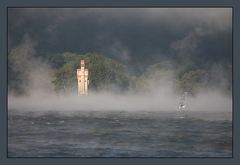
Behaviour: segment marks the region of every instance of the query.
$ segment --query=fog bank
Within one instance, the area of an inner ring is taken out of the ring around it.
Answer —
[[[179,96],[168,91],[169,92],[157,93],[159,92],[144,94],[135,94],[131,93],[121,94],[116,94],[108,92],[90,93],[89,95],[78,97],[77,94],[61,95],[56,95],[44,93],[36,95],[22,97],[18,97],[9,95],[8,100],[8,108],[11,109],[25,111],[77,111],[127,111],[178,111]],[[203,92],[198,94],[194,97],[189,97],[187,98],[190,110],[189,111],[231,112],[232,108],[232,101],[230,97],[222,95],[219,91],[209,91],[207,92]]]
[[[8,99],[8,108],[23,111],[78,111],[126,111],[177,111],[181,94],[182,93],[176,90],[176,83],[178,71],[182,68],[171,69],[152,67],[149,71],[145,73],[147,76],[137,80],[137,82],[141,81],[139,86],[124,92],[111,90],[105,91],[94,91],[90,89],[89,94],[85,96],[77,97],[77,91],[70,93],[63,93],[57,94],[54,90],[54,86],[52,82],[54,71],[48,63],[39,57],[35,56],[34,46],[29,38],[25,37],[24,43],[12,51],[10,58],[14,59],[12,65],[14,70],[18,71],[22,75],[21,77],[23,84],[18,85],[26,91],[26,95],[16,95],[14,91],[9,88]],[[227,85],[223,67],[213,67],[211,72],[209,70],[209,77],[214,80],[212,86],[200,86],[196,94],[187,96],[187,101],[189,105],[190,111],[232,112],[232,99],[230,94],[223,91]],[[17,79],[15,84],[19,83],[19,79]]]

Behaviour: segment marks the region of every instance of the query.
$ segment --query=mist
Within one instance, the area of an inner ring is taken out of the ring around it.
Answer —
[[[232,46],[232,8],[95,8],[19,8],[9,7],[8,11],[8,63],[7,67],[8,71],[8,114],[8,157],[105,157],[145,157],[201,157],[232,157],[232,129],[233,123],[232,100],[232,64],[233,53]],[[81,66],[88,70],[88,80],[81,75],[87,71],[76,72]],[[80,86],[87,82],[84,87],[88,86],[87,91]],[[81,92],[85,95],[78,96]]]
[[[58,93],[58,94],[54,91],[54,87],[52,83],[52,77],[54,70],[47,62],[35,55],[34,47],[31,40],[27,36],[16,50],[18,50],[18,56],[28,55],[28,60],[18,64],[13,65],[26,76],[24,78],[27,83],[22,85],[27,94],[23,95],[16,95],[15,92],[9,89],[8,100],[8,106],[9,110],[28,111],[62,111],[66,112],[71,111],[177,111],[178,109],[179,99],[182,93],[176,90],[175,80],[176,81],[178,72],[182,68],[172,69],[167,72],[160,70],[149,69],[146,73],[150,75],[144,80],[145,86],[137,88],[131,88],[127,91],[115,90],[117,86],[112,85],[112,88],[104,88],[99,91],[89,90],[89,94],[84,96],[77,96],[77,91],[72,92]],[[224,87],[226,84],[223,73],[223,69],[219,66],[213,65],[211,73],[211,78],[215,77],[217,83],[209,86],[199,88],[194,96],[187,96],[188,103],[191,111],[227,112],[231,112],[232,108],[232,99],[230,94],[224,92]],[[173,66],[169,68],[175,68]]]
[[[163,93],[146,94],[142,95],[128,94],[116,94],[106,92],[96,93],[92,93],[86,96],[78,97],[77,94],[67,95],[54,95],[40,92],[39,94],[35,93],[34,95],[22,97],[16,97],[9,94],[8,101],[8,105],[9,109],[24,111],[89,111],[112,111],[116,110],[121,111],[177,111],[178,109],[179,96],[169,93],[166,95]],[[201,93],[194,97],[190,97],[189,100],[190,111],[230,112],[231,112],[232,108],[232,102],[231,97],[225,96],[217,91],[213,92],[209,92],[205,93]]]
[[[198,61],[212,65],[210,72],[209,78],[213,80],[211,84],[200,86],[194,95],[189,95],[187,99],[191,111],[232,112],[232,98],[231,93],[224,91],[227,87],[226,74],[221,64],[215,63],[216,59],[222,62],[231,62],[232,45],[231,44],[232,13],[232,8],[180,8],[166,8],[136,9],[126,8],[72,9],[42,9],[18,8],[20,9],[11,8],[9,11],[9,32],[8,36],[9,40],[9,52],[13,52],[13,56],[8,58],[14,58],[13,70],[21,75],[16,82],[9,82],[8,95],[8,105],[9,109],[36,111],[74,111],[113,111],[117,110],[122,111],[175,111],[178,109],[179,99],[183,91],[176,90],[176,82],[179,72]],[[104,87],[103,90],[97,91],[90,89],[88,95],[80,97],[77,96],[77,91],[73,91],[69,93],[62,93],[58,94],[55,92],[52,78],[55,71],[53,67],[46,61],[41,53],[64,52],[64,51],[85,52],[98,51],[126,64],[134,66],[127,69],[134,70],[136,66],[146,67],[165,58],[175,60],[177,59],[180,64],[167,72],[160,70],[150,70],[148,76],[143,78],[144,87],[133,88],[131,87],[126,91],[122,91],[114,84]],[[19,94],[11,88],[18,86],[25,94]]]

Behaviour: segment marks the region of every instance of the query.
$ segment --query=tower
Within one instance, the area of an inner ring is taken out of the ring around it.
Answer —
[[[88,87],[89,83],[88,74],[88,70],[89,69],[85,68],[85,62],[84,60],[80,60],[80,69],[77,69],[77,73],[78,87],[78,96],[82,96],[83,95],[88,94]]]

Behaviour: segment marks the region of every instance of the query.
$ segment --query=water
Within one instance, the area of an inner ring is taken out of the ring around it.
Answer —
[[[105,111],[92,111],[86,112],[82,111],[62,112],[51,111],[47,112],[26,112],[19,110],[9,110],[8,123],[8,156],[11,157],[232,157],[232,126],[231,113],[216,112],[212,113],[206,112],[189,112],[185,114],[181,114],[178,112],[147,112]]]

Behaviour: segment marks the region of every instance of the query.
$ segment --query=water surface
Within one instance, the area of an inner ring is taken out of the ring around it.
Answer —
[[[8,156],[11,157],[232,157],[232,126],[231,113],[223,112],[215,112],[211,113],[206,111],[182,113],[176,112],[152,112],[144,111],[138,112],[116,111],[76,111],[60,112],[56,111],[32,112],[20,110],[9,110],[8,121]]]

